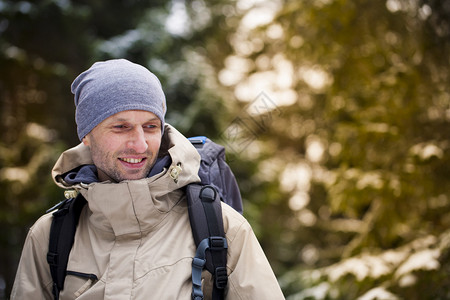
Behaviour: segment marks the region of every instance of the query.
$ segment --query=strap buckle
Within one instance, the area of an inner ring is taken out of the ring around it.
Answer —
[[[218,289],[224,289],[227,285],[227,281],[228,279],[226,267],[217,267],[215,271],[215,284]]]
[[[209,237],[209,247],[210,251],[220,251],[228,248],[226,238],[218,236],[213,236]]]

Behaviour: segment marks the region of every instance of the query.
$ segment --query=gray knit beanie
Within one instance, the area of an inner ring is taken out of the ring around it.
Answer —
[[[166,99],[159,80],[156,76],[143,66],[136,64],[124,59],[117,59],[95,63],[87,70],[79,75],[72,84],[71,90],[75,97],[77,132],[80,141],[97,125],[110,116],[122,111],[131,110],[142,110],[152,112],[161,120],[162,131],[164,127],[164,118],[166,110]]]

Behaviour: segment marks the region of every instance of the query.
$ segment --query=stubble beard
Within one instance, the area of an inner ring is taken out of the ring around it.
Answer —
[[[126,180],[137,180],[145,178],[149,173],[156,161],[158,153],[147,153],[145,154],[147,162],[142,168],[133,170],[122,170],[121,163],[118,158],[125,155],[134,155],[137,153],[132,153],[129,151],[125,153],[124,152],[118,153],[108,153],[101,150],[97,145],[94,139],[92,139],[91,152],[93,162],[97,169],[98,175],[100,181],[104,181],[109,180],[113,182],[120,182]]]

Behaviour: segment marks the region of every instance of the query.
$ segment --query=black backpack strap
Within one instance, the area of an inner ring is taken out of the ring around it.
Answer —
[[[196,256],[193,261],[193,271],[192,275],[193,281],[193,288],[192,299],[203,299],[203,295],[201,289],[201,272],[204,266],[213,275],[214,281],[212,299],[224,299],[224,291],[228,280],[226,267],[227,261],[227,244],[223,224],[221,204],[219,195],[216,189],[211,186],[203,186],[196,184],[189,184],[187,188],[188,209],[193,236],[197,247],[197,251]]]
[[[53,280],[53,291],[54,299],[59,300],[59,292],[63,289],[68,261],[69,256],[74,240],[75,233],[81,211],[86,203],[86,201],[82,195],[78,194],[79,195],[75,198],[68,199],[61,203],[57,211],[53,212],[53,218],[50,231],[49,248],[47,255],[47,262],[49,263],[51,275]]]

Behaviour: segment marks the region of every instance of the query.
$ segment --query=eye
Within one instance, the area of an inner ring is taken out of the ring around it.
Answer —
[[[142,128],[145,130],[152,130],[159,129],[160,127],[160,125],[154,122],[150,123],[148,123],[143,125]]]
[[[128,129],[129,127],[129,126],[122,124],[116,124],[118,125],[113,125],[113,129],[120,130]]]

